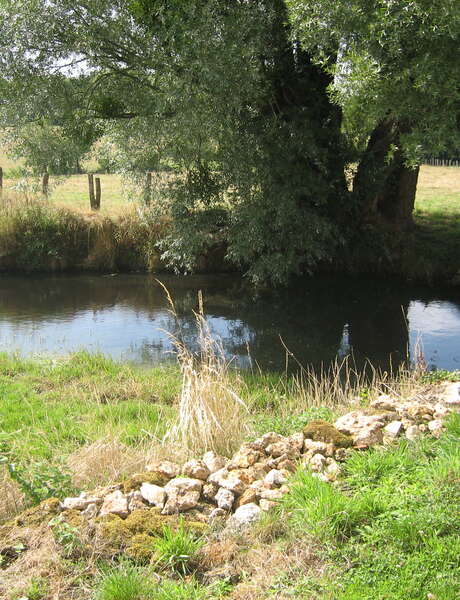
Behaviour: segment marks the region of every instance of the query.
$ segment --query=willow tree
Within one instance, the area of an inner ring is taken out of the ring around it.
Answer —
[[[231,261],[242,265],[254,280],[284,281],[290,274],[305,271],[331,256],[341,238],[337,220],[345,193],[344,156],[340,132],[340,111],[326,93],[332,79],[292,41],[284,3],[279,0],[133,1],[1,0],[0,56],[2,99],[0,111],[3,126],[13,127],[44,118],[60,124],[96,122],[116,144],[123,167],[134,171],[148,168],[170,172],[161,196],[167,198],[173,225],[169,238],[163,245],[165,260],[191,268],[198,253],[207,245],[222,242]]]
[[[330,93],[342,108],[345,116],[345,130],[358,141],[358,167],[354,181],[354,190],[361,220],[379,220],[403,230],[411,227],[418,173],[418,166],[424,154],[458,149],[460,144],[459,128],[460,106],[460,3],[455,0],[307,0],[287,0],[293,33],[321,67],[335,78]]]
[[[0,0],[0,126],[14,129],[43,120],[65,131],[97,131],[114,149],[119,168],[132,173],[156,170],[162,184],[155,205],[163,207],[171,218],[170,236],[162,244],[164,260],[190,270],[205,247],[221,245],[229,259],[241,266],[255,280],[285,281],[291,274],[311,271],[321,262],[333,259],[366,221],[403,228],[410,225],[420,154],[456,143],[458,106],[460,91],[458,71],[459,6],[451,0],[404,2],[400,0],[357,0],[330,2],[319,0],[95,0]],[[344,175],[345,165],[354,161],[359,163],[352,194],[348,191]],[[358,154],[349,154],[352,140]]]

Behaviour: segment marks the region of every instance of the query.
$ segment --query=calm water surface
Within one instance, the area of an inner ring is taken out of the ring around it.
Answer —
[[[460,369],[460,292],[453,290],[443,292],[379,281],[325,277],[310,279],[292,289],[275,292],[256,298],[237,279],[225,276],[161,277],[174,299],[179,316],[179,324],[169,314],[164,292],[152,277],[144,275],[120,275],[114,276],[13,277],[0,275],[0,350],[18,351],[22,354],[64,354],[81,349],[104,353],[118,359],[147,365],[172,359],[172,346],[167,332],[176,332],[179,325],[188,344],[193,347],[196,341],[196,332],[191,311],[197,307],[197,291],[203,290],[206,317],[213,334],[221,339],[227,355],[239,366],[279,370],[285,367],[286,355],[283,343],[300,363],[318,366],[351,353],[360,365],[367,359],[382,367],[399,364],[409,352],[415,357],[417,338],[421,341],[425,360],[433,368]]]

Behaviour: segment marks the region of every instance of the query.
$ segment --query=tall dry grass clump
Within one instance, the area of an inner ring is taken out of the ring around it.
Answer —
[[[353,356],[348,356],[342,359],[338,359],[329,366],[316,372],[313,368],[301,368],[298,373],[290,378],[288,388],[285,392],[286,400],[280,408],[279,415],[281,417],[309,410],[314,407],[327,407],[335,413],[340,413],[358,407],[366,406],[368,402],[383,393],[403,399],[416,393],[420,387],[420,376],[422,372],[418,367],[412,368],[408,362],[394,369],[383,371],[373,366],[369,361],[364,368],[358,368],[354,363]]]
[[[250,432],[249,421],[249,412],[245,404],[234,389],[235,378],[229,375],[230,362],[226,359],[221,343],[212,337],[210,329],[204,317],[202,297],[199,292],[199,310],[194,313],[197,330],[198,351],[194,352],[188,348],[180,335],[171,336],[174,344],[182,376],[182,380],[177,421],[170,432],[165,436],[164,443],[178,445],[189,454],[196,456],[203,452],[211,450],[217,453],[229,456],[238,448]],[[166,288],[160,283],[165,291],[173,314],[177,321],[174,304]]]

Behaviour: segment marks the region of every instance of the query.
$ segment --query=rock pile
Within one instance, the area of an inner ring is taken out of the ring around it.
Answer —
[[[335,482],[339,476],[342,463],[353,450],[389,442],[402,435],[411,441],[423,433],[439,436],[443,427],[443,420],[450,411],[460,409],[460,383],[447,384],[442,393],[402,400],[386,395],[381,395],[371,403],[369,409],[352,411],[339,418],[333,425],[324,421],[312,421],[302,431],[285,437],[272,431],[251,442],[245,443],[231,459],[209,452],[182,465],[169,461],[157,461],[147,466],[146,472],[135,475],[130,479],[119,484],[64,499],[60,506],[62,511],[79,511],[81,516],[91,520],[97,517],[115,515],[124,519],[134,511],[155,508],[164,516],[193,511],[195,519],[205,522],[231,516],[232,524],[247,524],[258,518],[261,512],[269,510],[289,491],[289,476],[300,466],[310,469],[316,477],[328,482]]]

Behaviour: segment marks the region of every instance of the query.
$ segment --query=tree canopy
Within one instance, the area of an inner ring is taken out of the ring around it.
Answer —
[[[228,258],[241,266],[253,280],[283,282],[292,274],[310,271],[320,263],[331,259],[357,235],[361,223],[390,224],[403,228],[410,226],[419,159],[425,151],[458,146],[458,138],[460,9],[454,0],[404,2],[400,0],[359,0],[330,2],[303,0],[132,0],[128,2],[108,0],[0,0],[0,126],[17,137],[29,127],[46,124],[47,135],[57,132],[82,152],[97,136],[106,142],[103,148],[113,148],[111,163],[136,177],[147,170],[158,172],[159,187],[154,210],[166,210],[171,218],[170,235],[163,242],[163,259],[190,270],[205,246],[224,245]],[[345,171],[351,163],[359,164],[352,191],[347,186]]]

